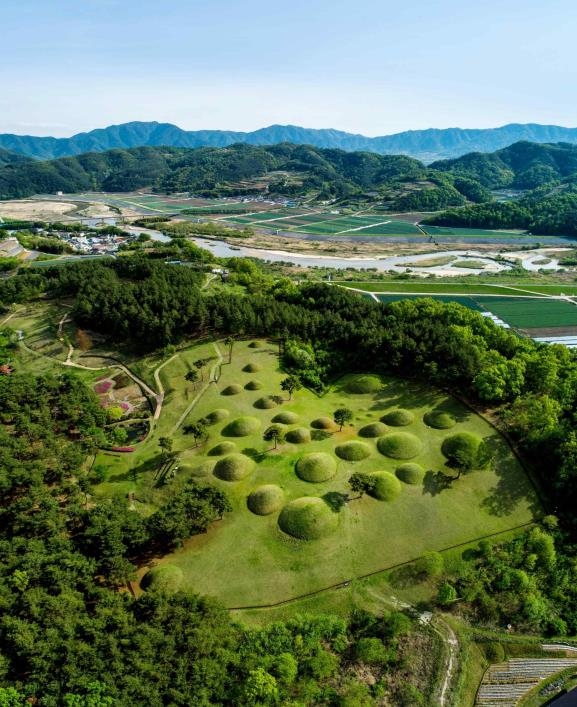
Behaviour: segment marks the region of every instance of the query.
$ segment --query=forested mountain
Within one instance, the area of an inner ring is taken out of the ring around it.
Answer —
[[[237,143],[256,145],[269,145],[287,142],[353,151],[361,150],[383,154],[405,154],[427,162],[437,159],[456,157],[472,151],[493,151],[523,140],[538,142],[559,142],[577,143],[577,129],[535,124],[511,124],[491,129],[462,129],[458,128],[415,130],[373,138],[331,129],[316,130],[293,126],[274,125],[251,132],[240,132],[213,130],[187,131],[169,123],[145,122],[131,122],[75,135],[69,138],[40,137],[5,134],[0,135],[0,147],[32,157],[46,159],[78,155],[89,151],[100,152],[115,148],[128,148],[146,146],[198,147],[202,146],[221,147]]]
[[[17,163],[28,162],[32,161],[32,159],[25,156],[12,151],[0,148],[0,167],[9,164]]]

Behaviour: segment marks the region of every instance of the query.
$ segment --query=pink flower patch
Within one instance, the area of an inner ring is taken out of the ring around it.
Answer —
[[[94,391],[98,394],[102,394],[106,393],[111,389],[112,385],[112,381],[108,380],[104,380],[104,381],[96,383],[94,386]]]
[[[134,447],[114,447],[113,446],[112,451],[117,452],[129,453],[134,451]]]
[[[125,402],[120,402],[119,405],[124,411],[127,411],[131,409],[131,405],[129,403]]]

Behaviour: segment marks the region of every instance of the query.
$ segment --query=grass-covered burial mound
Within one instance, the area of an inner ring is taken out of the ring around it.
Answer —
[[[247,505],[250,511],[257,515],[268,515],[280,510],[284,502],[284,493],[282,489],[275,485],[263,485],[251,492],[247,499]]]
[[[392,474],[386,471],[378,471],[370,474],[371,480],[373,481],[374,485],[370,493],[373,497],[381,501],[385,501],[389,502],[395,500],[401,492],[401,485],[398,479]]]
[[[230,414],[228,410],[224,409],[217,409],[209,413],[205,418],[210,425],[218,424],[228,418]]]
[[[387,432],[387,427],[384,423],[380,422],[376,422],[365,425],[361,428],[358,433],[360,437],[369,438],[374,438],[379,437],[383,435]]]
[[[310,431],[306,428],[299,427],[290,431],[286,433],[285,439],[289,442],[295,444],[305,444],[311,442],[311,436]]]
[[[238,481],[243,479],[249,475],[253,470],[255,466],[255,461],[244,455],[239,453],[235,453],[227,456],[217,462],[214,468],[214,473],[217,478],[226,481]]]
[[[262,367],[257,363],[251,362],[243,367],[243,371],[248,373],[252,373],[260,371]]]
[[[319,417],[311,422],[311,427],[315,429],[324,430],[328,430],[334,428],[334,423],[332,419],[328,417]]]
[[[311,540],[323,538],[331,534],[337,529],[339,522],[338,514],[332,511],[328,505],[320,498],[314,497],[302,497],[287,504],[281,511],[278,522],[280,529],[293,537],[304,540]]]
[[[404,432],[396,432],[380,437],[377,443],[377,447],[380,453],[390,458],[403,460],[413,458],[422,452],[422,444],[419,438],[410,433]]]
[[[232,437],[241,437],[250,436],[258,433],[261,427],[261,424],[258,418],[247,416],[237,418],[226,425],[222,431],[222,435]]]
[[[234,442],[228,441],[224,441],[210,449],[208,453],[209,456],[223,456],[227,454],[230,454],[236,451],[236,446]]]
[[[424,423],[430,427],[437,429],[450,429],[455,426],[456,422],[454,416],[447,412],[436,410],[432,410],[424,415]]]
[[[399,408],[384,415],[380,420],[390,426],[400,427],[403,426],[407,426],[413,423],[415,419],[414,414],[408,410]]]
[[[313,483],[321,483],[327,481],[335,475],[337,468],[337,463],[334,457],[326,453],[320,452],[313,452],[305,455],[298,460],[295,467],[296,473],[302,480]]]
[[[418,485],[423,481],[424,475],[424,469],[418,464],[409,462],[401,465],[396,470],[396,476],[402,481],[407,484],[414,485]]]
[[[182,476],[189,477],[200,478],[208,476],[213,470],[214,461],[206,461],[198,465],[186,464],[180,464],[178,468],[178,474]]]
[[[183,580],[183,572],[181,568],[170,564],[167,564],[162,566],[153,568],[146,573],[142,579],[140,585],[142,589],[149,591],[158,591],[166,593],[172,593],[178,591],[182,584]]]
[[[484,466],[488,460],[487,451],[485,445],[480,437],[474,434],[467,432],[460,432],[446,437],[442,444],[441,449],[450,466],[466,471]]]
[[[348,461],[359,461],[368,457],[371,453],[371,449],[368,444],[360,441],[350,441],[337,446],[335,450],[336,455],[342,459]]]
[[[253,349],[262,348],[263,346],[263,342],[259,341],[252,341],[248,346],[248,347]]]
[[[295,424],[299,421],[299,417],[296,413],[288,411],[279,413],[272,418],[272,422],[281,424],[290,425]]]
[[[236,395],[241,393],[243,389],[240,385],[236,384],[231,384],[223,389],[220,394],[226,396],[231,396]]]
[[[246,390],[253,391],[263,389],[264,385],[261,381],[255,380],[251,380],[244,386]]]
[[[258,409],[271,409],[277,406],[277,402],[270,396],[265,396],[255,400],[254,407]]]
[[[354,377],[346,384],[345,388],[346,392],[353,394],[369,394],[378,392],[382,387],[381,379],[377,376],[373,375],[360,375]]]

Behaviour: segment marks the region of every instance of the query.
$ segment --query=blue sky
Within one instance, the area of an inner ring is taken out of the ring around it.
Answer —
[[[292,0],[288,2],[170,0],[166,3],[149,0],[4,0],[0,10],[0,132],[60,136],[132,120],[155,120],[174,123],[186,129],[218,129],[251,130],[275,123],[334,128],[371,135],[434,127],[489,127],[512,122],[534,122],[577,126],[577,10],[572,0],[484,0],[473,5],[465,0],[413,0],[409,3],[369,0]]]

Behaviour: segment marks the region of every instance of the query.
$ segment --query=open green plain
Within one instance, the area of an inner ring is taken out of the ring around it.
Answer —
[[[105,496],[135,491],[141,512],[150,512],[166,493],[174,493],[190,477],[226,490],[234,509],[205,534],[187,541],[182,549],[158,561],[181,568],[186,586],[199,593],[217,596],[229,607],[246,607],[273,604],[413,560],[427,550],[441,550],[529,523],[539,511],[539,503],[526,476],[505,442],[489,424],[456,401],[436,390],[400,380],[370,378],[369,393],[354,392],[356,376],[344,376],[322,398],[305,389],[298,391],[290,402],[279,386],[284,374],[279,370],[276,347],[264,343],[256,349],[238,341],[234,346],[231,364],[224,362],[218,383],[210,383],[183,424],[223,410],[209,429],[209,439],[196,449],[192,438],[173,428],[195,395],[183,379],[186,369],[178,355],[164,366],[162,376],[171,389],[153,435],[132,454],[118,455],[107,482],[96,490]],[[444,488],[435,475],[438,471],[451,475],[440,447],[447,434],[467,430],[486,440],[494,454],[493,467],[472,472]],[[386,472],[394,477],[399,466],[408,461],[421,465],[425,480],[415,485],[399,482],[400,493],[391,501],[381,501],[367,495],[357,499],[347,483],[351,472]],[[155,487],[154,474],[158,464],[158,438],[170,434],[181,457],[176,478],[163,487]],[[284,426],[287,432],[298,430],[303,443],[282,442],[275,451],[271,442],[264,442],[261,434],[277,415],[293,412],[292,423]],[[246,505],[250,494],[264,485],[278,487],[284,507],[266,515],[257,515]],[[309,453],[325,455],[330,461],[327,481],[310,482],[298,477],[294,465]],[[361,429],[400,407],[410,411],[414,421],[402,427],[387,426],[387,433],[380,438],[358,436]],[[411,436],[416,457],[394,459],[378,452],[379,440],[398,433]],[[302,540],[285,533],[279,526],[288,505],[295,512],[288,525],[311,522],[318,539]],[[433,409],[452,414],[457,423],[450,431],[428,427],[422,417]],[[344,405],[354,411],[354,420],[340,431],[329,422],[335,409]],[[362,460],[349,462],[350,442],[362,443]],[[301,519],[302,506],[315,508],[312,517]],[[102,454],[97,461],[110,464],[111,456]],[[190,358],[206,354],[206,345],[202,352],[189,351]],[[283,395],[281,405],[268,397]],[[243,371],[249,365],[259,370]],[[315,501],[297,501],[308,496]]]

